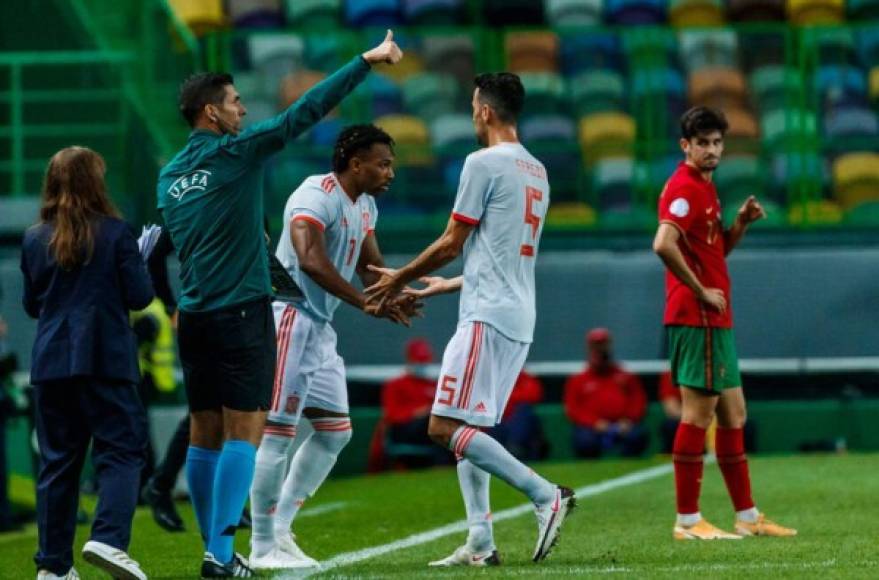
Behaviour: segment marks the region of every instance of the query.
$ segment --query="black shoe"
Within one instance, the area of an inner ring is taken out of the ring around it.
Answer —
[[[150,505],[153,517],[157,524],[162,528],[170,532],[180,532],[184,531],[184,525],[182,520],[177,511],[173,501],[169,493],[160,491],[156,488],[153,480],[150,480],[145,486],[142,494],[145,501]]]
[[[245,558],[239,554],[235,553],[231,562],[227,564],[222,564],[209,552],[205,552],[200,578],[225,578],[232,577],[249,578],[254,576],[253,572]]]
[[[252,522],[250,513],[249,509],[245,506],[242,513],[238,526],[238,528],[252,528]]]

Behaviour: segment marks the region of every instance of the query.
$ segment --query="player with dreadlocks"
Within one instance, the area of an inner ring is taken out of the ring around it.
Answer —
[[[420,306],[412,296],[404,297],[382,309],[366,303],[366,296],[349,282],[356,271],[365,287],[377,281],[380,276],[367,267],[384,265],[374,232],[377,214],[374,197],[386,192],[394,177],[394,142],[386,132],[370,124],[346,127],[337,138],[333,159],[333,173],[310,176],[289,197],[284,212],[284,229],[275,254],[305,295],[295,303],[274,302],[273,307],[278,338],[275,383],[267,422],[256,459],[256,470],[251,492],[253,528],[250,564],[255,569],[307,568],[319,565],[299,549],[291,532],[292,522],[305,500],[312,496],[331,470],[340,452],[352,437],[344,364],[336,349],[336,334],[329,323],[341,300],[369,315],[408,325],[410,317],[417,314]],[[303,415],[310,421],[313,432],[290,457],[298,423]]]

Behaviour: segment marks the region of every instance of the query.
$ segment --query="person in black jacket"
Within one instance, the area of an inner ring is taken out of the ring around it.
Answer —
[[[146,417],[135,387],[140,378],[133,332],[129,324],[129,311],[145,308],[153,298],[153,289],[135,238],[107,197],[104,178],[105,164],[100,155],[84,147],[68,147],[55,154],[47,166],[39,223],[25,232],[21,260],[24,283],[23,305],[28,315],[39,320],[32,356],[31,381],[34,386],[36,424],[41,460],[37,489],[39,547],[35,558],[39,578],[77,578],[72,554],[81,470],[90,443],[98,483],[99,499],[90,539],[83,548],[83,558],[117,578],[146,579],[146,575],[127,554],[146,442]]]

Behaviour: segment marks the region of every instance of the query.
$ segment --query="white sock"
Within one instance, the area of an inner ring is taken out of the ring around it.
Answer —
[[[489,492],[490,474],[474,465],[468,459],[461,459],[457,464],[457,472],[460,486],[465,505],[469,529],[466,545],[471,551],[478,552],[492,551],[495,549],[489,500]]]
[[[686,526],[688,527],[694,525],[700,521],[702,518],[700,511],[692,514],[677,514],[677,524],[682,526]]]
[[[274,516],[280,497],[282,485],[286,474],[288,460],[295,433],[295,426],[278,427],[269,425],[266,429],[256,455],[255,472],[250,494],[252,525],[252,544],[253,552],[261,556],[271,550],[275,543],[274,536]]]
[[[755,506],[749,509],[736,512],[736,516],[739,521],[750,523],[757,523],[759,516],[759,512]]]
[[[297,450],[292,460],[289,472],[283,486],[274,524],[276,534],[289,532],[294,518],[306,499],[312,496],[323,482],[336,462],[338,455],[351,439],[352,431],[349,417],[330,417],[310,420],[314,431]]]
[[[548,503],[555,498],[556,487],[519,461],[494,439],[471,426],[463,425],[456,430],[450,441],[450,449],[456,454],[464,457],[483,470],[498,477],[523,493],[537,505]]]

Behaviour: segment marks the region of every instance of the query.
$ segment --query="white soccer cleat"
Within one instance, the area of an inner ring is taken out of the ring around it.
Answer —
[[[283,552],[302,563],[296,567],[319,567],[320,565],[318,561],[305,554],[297,544],[295,535],[291,532],[281,533],[276,533],[276,540],[278,548]]]
[[[267,553],[258,557],[252,553],[249,559],[250,568],[257,571],[264,570],[299,569],[304,568],[310,568],[316,566],[317,562],[309,558],[303,559],[294,557],[276,546]]]
[[[557,486],[552,501],[542,505],[534,506],[538,524],[538,538],[532,560],[537,563],[547,557],[558,541],[561,527],[568,514],[576,507],[576,499],[572,489],[565,487]]]
[[[85,543],[82,552],[83,558],[89,563],[105,571],[117,580],[147,580],[147,576],[136,562],[124,551],[104,543],[92,540]]]
[[[452,555],[442,559],[430,562],[429,567],[436,567],[472,566],[476,567],[499,566],[501,563],[497,550],[493,550],[484,552],[474,552],[465,546],[461,546],[456,549]]]
[[[57,575],[47,570],[43,569],[39,570],[37,576],[37,580],[80,580],[80,577],[75,568],[71,567],[65,575]]]

